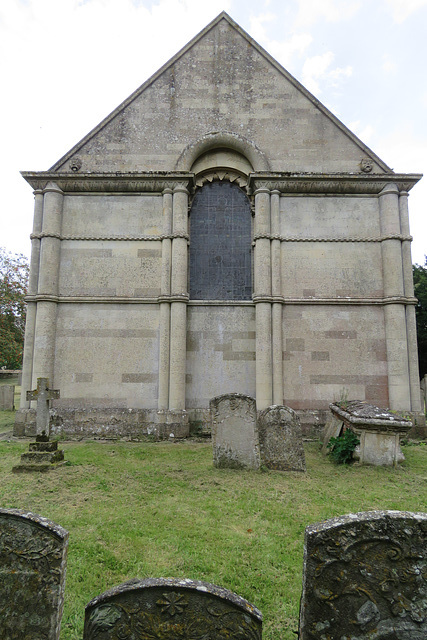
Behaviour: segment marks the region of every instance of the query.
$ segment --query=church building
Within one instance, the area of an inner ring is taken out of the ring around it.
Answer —
[[[34,405],[26,401],[26,391],[36,387],[38,377],[46,377],[61,396],[53,402],[52,431],[62,435],[182,437],[209,426],[209,400],[217,395],[235,392],[255,397],[258,410],[284,403],[298,412],[306,434],[324,425],[330,403],[341,398],[364,400],[384,408],[418,414],[421,410],[407,196],[421,175],[395,173],[226,14],[222,13],[50,169],[44,172],[22,172],[36,194],[21,401],[15,433],[29,435],[34,427]]]

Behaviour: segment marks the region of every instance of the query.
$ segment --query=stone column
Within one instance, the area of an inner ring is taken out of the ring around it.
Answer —
[[[408,350],[409,372],[411,403],[411,410],[415,412],[422,411],[419,390],[419,375],[415,305],[410,303],[406,307],[406,318]],[[411,249],[411,240],[402,240],[402,256],[404,289],[404,293],[407,298],[414,298],[414,292]],[[399,198],[400,222],[401,232],[403,236],[410,236],[408,204],[408,192],[402,191]]]
[[[44,190],[42,237],[40,245],[40,252],[38,286],[37,295],[43,298],[37,302],[35,330],[33,369],[32,374],[32,389],[37,385],[37,378],[43,377],[48,378],[52,387],[54,383],[54,361],[57,305],[60,256],[60,238],[62,218],[63,192],[56,184],[50,182]]]
[[[173,233],[174,237],[172,241],[171,297],[170,353],[169,404],[169,410],[185,410],[186,347],[186,310],[188,299],[187,285],[188,253],[188,192],[185,187],[179,186],[174,189],[173,196]]]
[[[273,390],[272,395],[272,403],[276,405],[283,405],[283,354],[282,325],[282,303],[280,299],[282,295],[281,280],[281,242],[279,238],[280,234],[280,192],[276,190],[271,192],[271,232],[272,236],[271,247],[272,296],[273,300],[272,309],[272,367],[273,379],[272,386]]]
[[[255,237],[254,260],[254,299],[256,306],[256,401],[258,410],[263,410],[272,404],[273,391],[272,386],[272,345],[271,341],[272,325],[271,298],[271,277],[270,216],[270,191],[266,189],[257,189],[255,193],[255,226],[254,233]]]
[[[169,407],[169,381],[170,359],[170,304],[171,282],[171,253],[172,241],[170,237],[164,237],[162,240],[162,259],[161,282],[160,311],[159,342],[159,380],[158,403],[158,409],[167,410]],[[172,231],[173,193],[172,189],[165,189],[163,193],[163,236],[170,236]]]
[[[393,298],[404,297],[404,286],[402,262],[401,240],[397,238],[390,238],[382,241],[381,249],[382,253],[384,297],[389,298],[391,302],[386,302],[384,309],[386,345],[388,372],[389,407],[394,410],[410,410],[411,402],[409,380],[409,372],[405,305],[401,302],[394,302]],[[384,188],[379,195],[379,204],[381,233],[383,237],[401,235],[400,224],[399,199],[397,187],[391,183]]]
[[[27,305],[23,361],[23,367],[21,387],[22,390],[21,395],[20,408],[28,408],[31,402],[26,399],[26,391],[31,390],[35,332],[36,316],[36,301],[28,301]],[[28,296],[33,296],[37,295],[39,271],[40,249],[40,235],[42,230],[43,210],[43,190],[37,190],[33,192],[35,197],[33,227],[31,242],[31,250],[30,271],[28,289]]]

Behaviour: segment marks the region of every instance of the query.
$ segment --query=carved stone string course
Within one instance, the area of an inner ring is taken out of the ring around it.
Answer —
[[[93,599],[86,607],[84,634],[83,640],[146,640],[150,638],[158,640],[174,640],[178,638],[193,640],[222,640],[229,638],[235,640],[262,640],[262,613],[244,599],[225,589],[208,583],[186,579],[160,578],[159,579],[133,580],[122,584]]]

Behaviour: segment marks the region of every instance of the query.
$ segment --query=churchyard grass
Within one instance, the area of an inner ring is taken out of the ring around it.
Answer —
[[[13,475],[11,470],[28,446],[28,441],[0,441],[0,505],[5,508],[20,508],[43,515],[67,529],[70,534],[65,601],[61,640],[81,640],[83,633],[84,605],[92,598],[107,589],[133,577],[185,577],[207,581],[226,587],[249,600],[264,613],[264,640],[291,640],[298,625],[298,608],[301,591],[304,529],[307,525],[335,516],[363,510],[384,509],[427,511],[427,444],[404,447],[406,462],[398,469],[377,467],[339,466],[320,455],[318,443],[305,443],[307,473],[268,471],[242,471],[213,468],[211,443],[190,441],[180,443],[64,442],[66,465],[48,474],[34,475]]]

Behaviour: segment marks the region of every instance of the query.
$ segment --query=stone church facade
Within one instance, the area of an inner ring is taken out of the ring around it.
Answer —
[[[210,398],[235,391],[255,397],[258,411],[272,404],[287,404],[299,413],[306,430],[323,423],[329,403],[342,395],[398,410],[420,412],[420,400],[408,214],[408,193],[421,176],[395,173],[339,121],[226,14],[221,14],[47,172],[23,172],[24,179],[36,190],[21,405],[16,424],[17,433],[29,433],[34,419],[24,392],[35,387],[38,377],[47,377],[61,395],[54,403],[54,429],[67,433],[180,436],[207,422]]]

